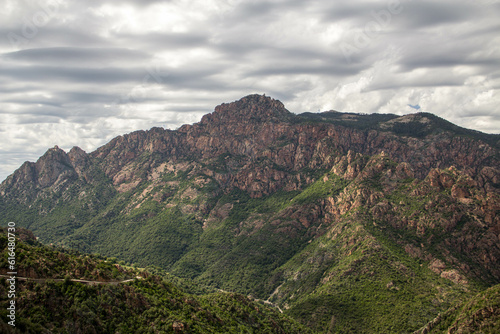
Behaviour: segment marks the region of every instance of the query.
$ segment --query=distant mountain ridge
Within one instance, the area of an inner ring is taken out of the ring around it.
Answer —
[[[268,97],[257,95],[250,95],[238,101],[216,107],[214,113],[205,115],[200,122],[193,125],[185,125],[175,131],[156,128],[146,131],[137,131],[114,139],[90,154],[86,153],[78,147],[74,147],[68,154],[56,147],[50,150],[36,163],[27,162],[6,180],[2,184],[0,192],[3,196],[9,196],[9,189],[16,183],[30,186],[33,182],[42,188],[76,177],[85,177],[90,165],[99,165],[99,160],[108,159],[107,164],[103,169],[107,176],[115,177],[117,170],[144,152],[159,153],[178,159],[192,156],[204,158],[211,155],[247,153],[243,146],[248,144],[237,140],[227,144],[221,136],[227,135],[232,141],[238,136],[248,136],[262,145],[268,145],[287,135],[296,136],[317,123],[319,132],[313,140],[321,140],[333,135],[339,141],[333,145],[344,154],[351,150],[366,154],[376,154],[384,151],[400,161],[410,162],[418,157],[424,164],[417,164],[417,175],[424,176],[433,166],[437,168],[455,166],[473,175],[477,174],[481,166],[498,166],[498,158],[495,150],[500,140],[500,135],[491,135],[461,128],[428,113],[420,113],[401,116],[376,114],[368,115],[358,115],[351,113],[328,112],[316,114],[307,113],[295,115],[286,110],[281,102]],[[292,169],[298,166],[289,165],[291,161],[278,161],[279,165]],[[428,150],[422,150],[422,145],[431,144]],[[45,161],[54,161],[54,166],[47,166]],[[490,145],[485,145],[474,139],[480,139]],[[339,127],[328,126],[329,122],[341,126]],[[293,124],[284,128],[281,124]],[[415,139],[424,136],[420,142]],[[428,135],[431,140],[425,140]]]
[[[177,275],[219,288],[250,294],[274,302],[296,318],[321,332],[410,332],[420,328],[466,295],[500,283],[500,174],[499,135],[489,135],[458,127],[434,115],[422,113],[403,116],[330,112],[294,115],[279,101],[260,95],[250,95],[237,101],[218,106],[198,123],[183,126],[176,130],[154,128],[117,137],[93,152],[87,153],[76,147],[67,153],[57,147],[50,149],[35,163],[26,162],[0,185],[1,213],[8,219],[33,230],[42,240],[88,252],[97,252],[142,265],[157,265]]]

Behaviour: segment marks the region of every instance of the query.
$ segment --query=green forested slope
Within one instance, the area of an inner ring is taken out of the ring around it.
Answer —
[[[17,267],[19,273],[32,278],[27,281],[18,279],[15,288],[16,294],[15,298],[8,298],[9,282],[4,278],[0,278],[0,328],[3,333],[170,333],[176,332],[197,333],[307,333],[311,331],[282,314],[278,310],[253,301],[242,295],[232,293],[218,292],[201,295],[193,295],[186,292],[168,279],[135,269],[125,269],[108,261],[71,252],[63,252],[40,244],[32,239],[23,242],[18,239],[16,247]],[[11,299],[16,302],[16,327],[8,326],[7,309]],[[3,230],[0,236],[1,259],[7,258],[7,236]],[[98,280],[100,284],[85,284],[72,281],[73,278],[85,278],[91,281]],[[135,277],[131,282],[113,284],[129,277]],[[18,231],[24,235],[29,234],[25,231]],[[57,280],[63,275],[65,280]]]

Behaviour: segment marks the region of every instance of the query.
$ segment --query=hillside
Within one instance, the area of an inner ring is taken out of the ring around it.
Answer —
[[[270,333],[308,333],[309,330],[283,315],[277,310],[251,300],[244,296],[232,293],[217,292],[198,296],[186,293],[168,279],[135,269],[125,269],[119,265],[91,256],[62,251],[42,245],[35,240],[30,232],[18,229],[18,237],[16,249],[19,259],[19,274],[16,283],[16,324],[15,328],[7,324],[7,307],[11,299],[7,299],[10,284],[5,277],[0,278],[0,329],[2,333],[205,333],[222,333],[245,332]],[[0,234],[1,261],[7,258],[7,235],[3,229]],[[76,278],[87,278],[89,283],[74,282]],[[21,279],[28,276],[28,280]],[[64,277],[63,281],[57,277]]]
[[[174,131],[156,128],[120,136],[90,154],[76,147],[67,153],[57,147],[51,149],[35,163],[27,162],[0,185],[1,213],[6,219],[33,230],[42,242],[115,257],[140,266],[154,265],[175,275],[217,288],[246,294],[278,304],[283,310],[311,328],[324,333],[411,333],[458,303],[500,282],[500,170],[498,145],[500,137],[460,128],[433,115],[421,113],[403,116],[346,114],[334,112],[293,115],[278,101],[261,95],[250,95],[238,101],[218,106],[198,123],[184,126]]]
[[[442,314],[440,314],[434,319],[413,334],[436,333],[483,333],[494,334],[500,332],[500,285],[496,285],[452,307]]]

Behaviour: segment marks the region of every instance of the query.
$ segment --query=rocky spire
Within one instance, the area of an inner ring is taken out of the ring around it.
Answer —
[[[264,122],[269,121],[274,122],[287,120],[292,114],[284,107],[283,103],[265,95],[253,94],[242,98],[239,100],[229,103],[224,103],[216,107],[214,112],[203,117],[200,124],[231,123],[235,122],[239,123],[258,122]]]

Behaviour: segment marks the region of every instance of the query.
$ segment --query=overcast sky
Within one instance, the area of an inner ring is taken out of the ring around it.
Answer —
[[[360,1],[349,0],[331,1],[239,1],[235,0],[167,1],[45,0],[3,0],[0,15],[0,153],[0,181],[27,160],[34,161],[49,148],[57,145],[66,150],[76,145],[90,153],[117,135],[158,126],[174,129],[185,123],[194,123],[221,102],[230,102],[252,93],[265,94],[282,101],[289,111],[296,113],[332,110],[369,113],[393,113],[401,115],[418,111],[431,112],[462,126],[490,133],[500,133],[500,0],[452,0],[418,1],[414,0]]]

